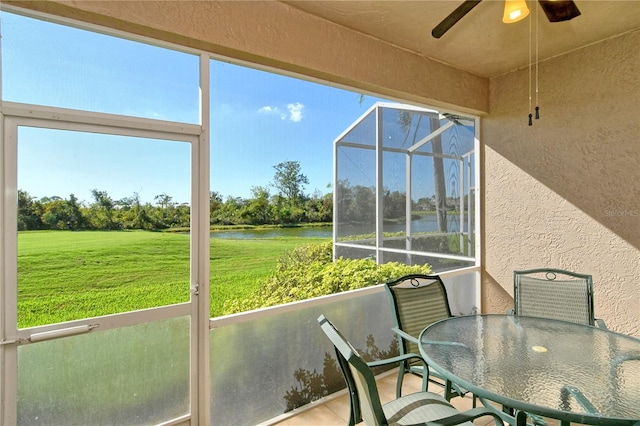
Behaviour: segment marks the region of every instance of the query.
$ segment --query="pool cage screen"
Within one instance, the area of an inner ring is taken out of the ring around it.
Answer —
[[[374,258],[378,264],[396,262],[412,265],[429,263],[434,273],[477,265],[478,256],[476,217],[478,203],[477,150],[478,142],[475,119],[402,104],[376,103],[334,141],[334,228],[333,232],[334,258]]]

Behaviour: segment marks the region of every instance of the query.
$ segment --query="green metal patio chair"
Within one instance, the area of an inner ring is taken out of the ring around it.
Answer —
[[[397,326],[392,329],[398,335],[400,354],[413,353],[419,353],[418,340],[419,335],[424,328],[435,322],[452,316],[444,284],[438,275],[411,274],[401,277],[384,285],[391,300],[393,314]],[[447,401],[456,396],[463,396],[467,391],[445,379],[432,369],[425,370],[424,365],[413,360],[404,360],[400,366],[396,389],[396,396],[400,398],[403,379],[406,373],[427,377],[429,382],[444,387],[444,396]],[[437,382],[432,377],[439,378]]]
[[[591,275],[581,274],[559,269],[547,268],[540,268],[527,270],[514,271],[514,308],[512,313],[517,315],[541,317],[597,326],[601,328],[607,328],[604,320],[594,318],[593,284]]]
[[[351,396],[351,417],[348,425],[353,425],[362,421],[367,425],[415,425],[444,426],[462,424],[466,426],[473,426],[472,420],[484,416],[493,416],[496,426],[504,426],[500,416],[485,408],[475,408],[461,413],[442,397],[434,393],[422,391],[401,397],[385,404],[381,403],[374,375],[370,368],[370,364],[366,363],[352,346],[325,316],[321,315],[318,319],[321,328],[334,345],[339,364],[341,368]]]

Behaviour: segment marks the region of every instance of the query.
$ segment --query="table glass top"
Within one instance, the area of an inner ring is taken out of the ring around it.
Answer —
[[[485,397],[512,407],[530,411],[535,406],[538,414],[572,416],[579,414],[585,418],[603,417],[621,419],[640,419],[640,340],[627,336],[588,326],[539,318],[503,315],[483,315],[453,318],[430,325],[421,335],[422,354],[432,366],[473,391],[474,387],[481,388]]]

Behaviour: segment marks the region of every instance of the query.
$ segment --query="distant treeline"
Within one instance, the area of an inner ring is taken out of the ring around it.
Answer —
[[[79,201],[73,193],[67,199],[58,196],[35,198],[25,191],[18,190],[18,230],[106,230],[129,229],[160,230],[170,228],[188,228],[190,224],[190,205],[174,203],[173,198],[164,193],[154,197],[155,203],[142,202],[138,194],[118,200],[112,199],[107,192],[95,189],[91,191],[93,200],[89,203]],[[333,193],[321,194],[317,192],[309,196],[302,195],[293,200],[280,195],[270,195],[265,187],[253,187],[251,198],[229,197],[224,198],[217,192],[210,192],[210,225],[276,225],[327,222],[333,222]],[[352,187],[343,182],[338,185],[340,215],[342,223],[371,223],[375,218],[375,190],[371,187],[356,186]],[[386,191],[383,196],[385,209],[384,218],[404,219],[406,210],[405,195],[396,191]],[[428,199],[421,199],[419,203],[413,203],[413,211],[428,211],[433,208]]]
[[[67,199],[56,196],[34,199],[27,191],[18,190],[18,230],[40,230],[44,229],[65,230],[82,230],[149,229],[162,229],[172,227],[188,227],[190,218],[190,207],[186,205],[178,205],[172,202],[172,197],[162,194],[155,197],[157,204],[142,203],[138,194],[119,200],[113,200],[106,192],[95,189],[91,191],[93,202],[88,204],[80,202],[73,193]]]
[[[134,229],[157,230],[171,228],[188,228],[190,224],[190,205],[174,203],[172,197],[164,193],[154,196],[155,203],[142,202],[138,193],[119,200],[112,199],[105,190],[91,189],[92,202],[80,202],[73,193],[67,198],[54,196],[37,199],[24,190],[18,190],[18,230],[44,230],[48,229],[63,230],[103,230]],[[301,173],[299,162],[287,161],[274,166],[275,171],[274,181],[267,186],[255,186],[251,188],[252,197],[246,198],[228,196],[225,200],[218,192],[210,191],[210,225],[278,225],[306,223],[333,222],[333,193],[322,194],[318,191],[311,195],[305,194],[303,189],[309,180]],[[336,190],[341,223],[372,223],[376,216],[376,202],[375,187],[351,186],[348,181],[339,181]],[[384,219],[401,220],[406,219],[406,193],[386,190],[383,193]],[[428,197],[412,203],[412,211],[436,211],[434,197]],[[446,199],[451,205],[449,209],[454,208],[455,199]],[[275,195],[270,194],[270,188],[275,189]]]
[[[142,202],[138,193],[134,193],[131,197],[115,200],[108,195],[107,191],[91,189],[92,202],[80,202],[73,193],[67,199],[56,196],[35,198],[23,190],[18,190],[18,230],[40,230],[44,229],[73,230],[87,229],[93,230],[140,229],[155,230],[190,226],[190,205],[174,203],[173,198],[165,193],[154,196],[155,203]],[[273,183],[266,187],[256,186],[251,189],[252,198],[230,197],[223,199],[222,195],[214,191],[210,193],[210,224],[249,225],[331,222],[333,214],[333,198],[331,193],[322,195],[318,190],[312,195],[306,195],[303,190],[309,179],[300,171],[300,164],[296,161],[286,161],[274,166],[275,172]],[[271,196],[269,188],[275,188],[276,194]]]
[[[138,229],[155,230],[190,226],[190,205],[173,203],[171,195],[161,194],[155,197],[156,204],[141,202],[138,194],[119,200],[113,200],[106,191],[92,190],[93,203],[80,203],[73,193],[67,199],[55,196],[36,199],[23,190],[18,190],[18,230],[99,230]],[[210,223],[227,225],[242,224],[260,225],[265,224],[283,224],[307,222],[332,222],[332,194],[308,196],[297,206],[278,196],[271,197],[263,193],[261,197],[247,199],[236,197],[228,197],[223,201],[221,196],[215,192],[210,193]]]

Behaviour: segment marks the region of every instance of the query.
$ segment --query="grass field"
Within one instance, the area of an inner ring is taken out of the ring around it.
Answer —
[[[84,232],[56,231],[19,232],[18,241],[18,320],[20,328],[185,302],[189,300],[189,235],[182,234],[140,231]],[[252,292],[274,271],[278,258],[285,252],[297,246],[325,240],[288,237],[286,238],[233,240],[211,239],[210,271],[211,293],[211,316],[221,315],[223,302],[227,299],[251,297]]]

